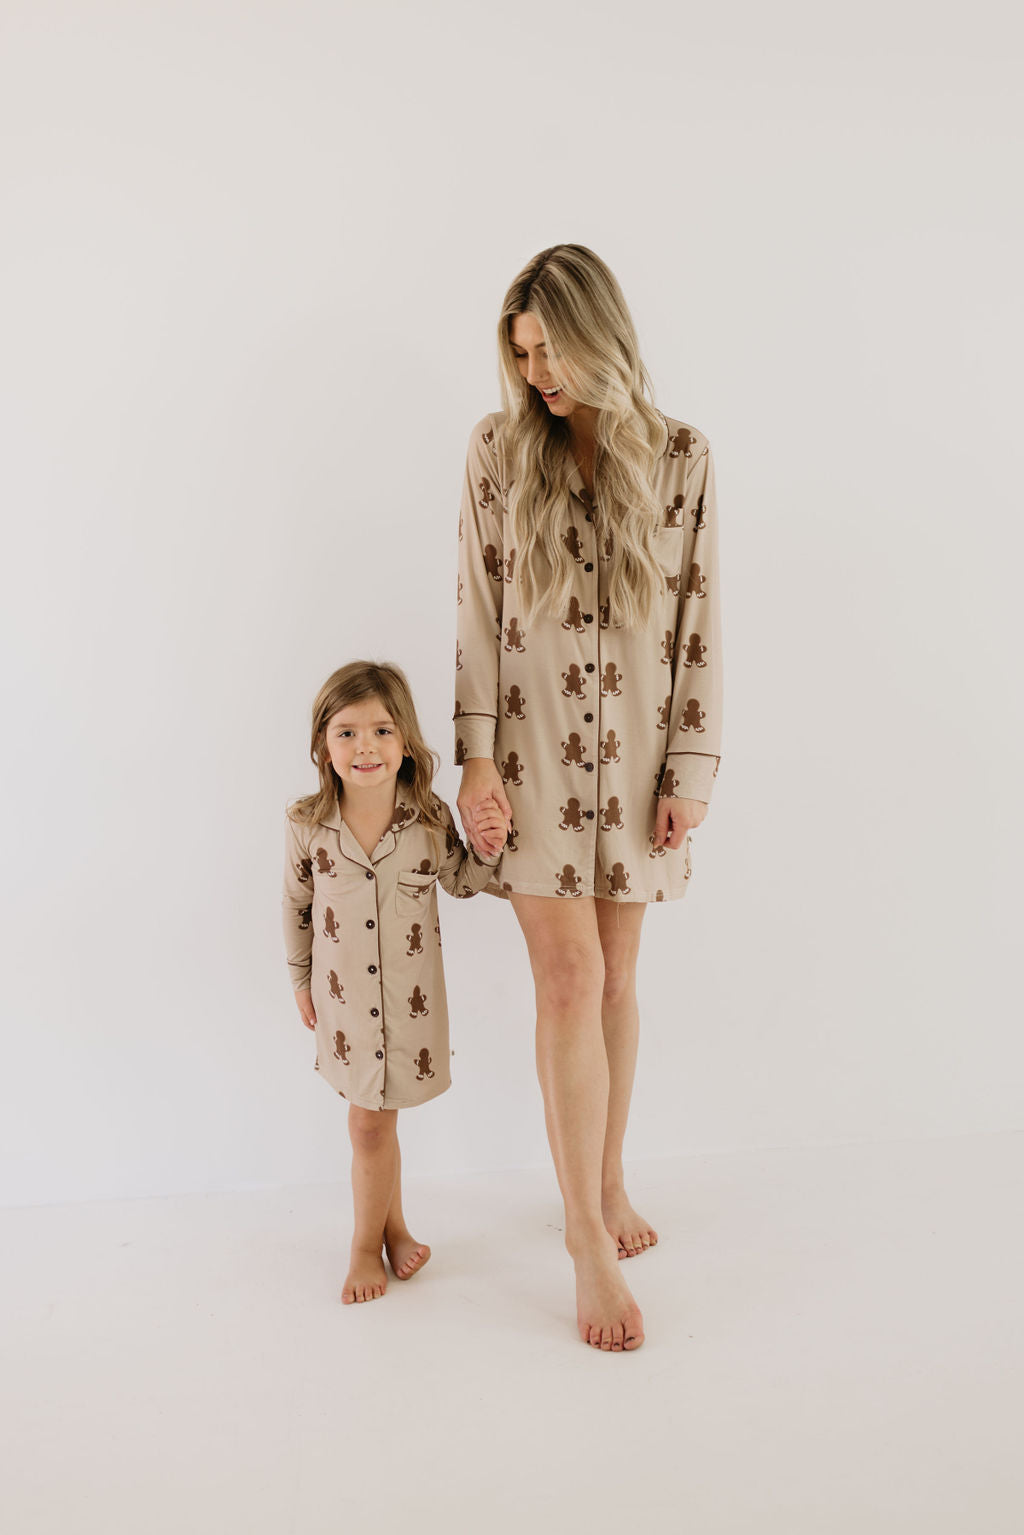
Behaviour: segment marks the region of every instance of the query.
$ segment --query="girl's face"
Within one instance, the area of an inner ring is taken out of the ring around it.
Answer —
[[[374,786],[394,786],[405,751],[403,738],[380,698],[373,697],[347,706],[332,715],[327,723],[325,735],[330,760],[346,791],[361,795]]]
[[[560,388],[551,393],[545,391],[553,390],[553,381],[543,334],[539,322],[532,314],[521,313],[513,317],[509,332],[511,345],[521,374],[531,388],[536,388],[551,414],[565,418],[571,415],[577,403]]]

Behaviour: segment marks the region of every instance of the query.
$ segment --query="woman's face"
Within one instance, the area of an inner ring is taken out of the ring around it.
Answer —
[[[551,414],[565,418],[571,415],[577,403],[561,389],[553,389],[552,371],[549,367],[546,344],[539,322],[532,314],[521,313],[513,317],[510,328],[510,340],[520,373],[531,388],[537,390]]]

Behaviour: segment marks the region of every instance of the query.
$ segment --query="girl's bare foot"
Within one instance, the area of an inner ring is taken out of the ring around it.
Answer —
[[[623,1188],[617,1191],[607,1193],[602,1196],[602,1212],[606,1228],[618,1245],[618,1258],[633,1257],[658,1243],[658,1234],[633,1208],[627,1198]]]
[[[353,1245],[350,1257],[350,1267],[342,1292],[342,1302],[346,1304],[363,1302],[380,1298],[384,1295],[387,1283],[386,1273],[380,1251],[376,1252],[358,1249]]]
[[[392,1234],[385,1231],[384,1244],[388,1259],[396,1278],[403,1280],[409,1279],[425,1265],[431,1256],[431,1248],[426,1244],[417,1242],[406,1229],[403,1233]]]
[[[577,1318],[579,1334],[583,1341],[603,1351],[632,1351],[644,1342],[642,1315],[634,1299],[621,1277],[615,1243],[605,1232],[590,1239],[576,1243],[570,1249],[575,1264],[577,1288]]]

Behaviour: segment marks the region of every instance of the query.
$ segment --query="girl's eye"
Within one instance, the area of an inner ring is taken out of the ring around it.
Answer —
[[[390,736],[393,733],[391,729],[387,727],[378,727],[378,734]]]

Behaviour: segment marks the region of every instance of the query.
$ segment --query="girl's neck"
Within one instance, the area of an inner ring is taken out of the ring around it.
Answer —
[[[361,792],[348,793],[342,788],[339,792],[340,813],[342,820],[348,827],[364,852],[369,856],[393,820],[397,794],[397,777],[391,783],[367,788]]]

